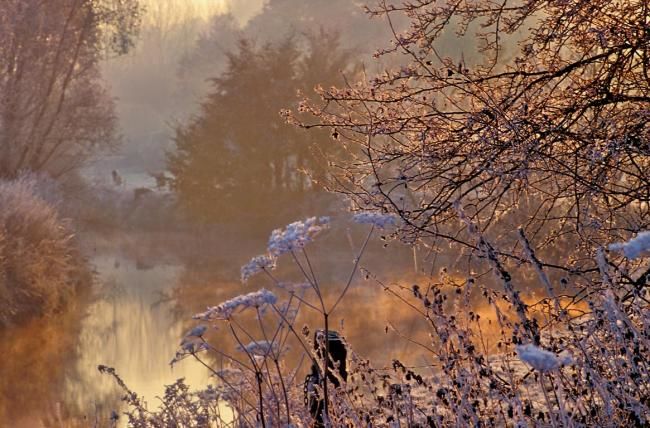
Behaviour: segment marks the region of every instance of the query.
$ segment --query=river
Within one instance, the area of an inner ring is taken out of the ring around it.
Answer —
[[[90,298],[72,306],[69,312],[56,319],[38,322],[15,330],[3,340],[11,347],[5,352],[13,356],[3,364],[4,413],[0,406],[0,417],[4,415],[5,422],[17,428],[105,426],[112,409],[121,412],[120,393],[113,379],[97,370],[99,364],[113,367],[131,389],[141,395],[152,409],[158,408],[165,386],[182,377],[192,388],[203,388],[211,381],[208,371],[190,358],[171,367],[170,363],[184,334],[193,324],[190,316],[209,305],[215,305],[227,298],[264,286],[270,288],[274,286],[262,279],[244,286],[238,281],[236,267],[224,275],[222,264],[199,269],[174,257],[158,258],[137,257],[117,244],[99,245],[90,249],[89,263],[94,267],[96,280],[95,290]],[[355,284],[333,319],[337,329],[343,330],[347,338],[357,351],[384,364],[390,363],[384,358],[387,350],[392,350],[392,356],[408,358],[410,346],[407,342],[397,343],[386,335],[384,327],[388,318],[399,324],[401,316],[390,297],[383,294],[380,288],[362,280],[358,274]],[[349,274],[353,258],[346,238],[336,244],[346,249],[339,251],[320,251],[328,259],[321,265],[327,298],[333,298]],[[309,324],[312,329],[320,327],[318,315],[305,310],[305,315],[299,319],[299,325]],[[369,249],[381,266],[381,245],[378,240]],[[414,323],[407,320],[402,326],[413,329]],[[126,418],[121,416],[120,426],[125,426]],[[405,256],[405,265],[412,264]]]

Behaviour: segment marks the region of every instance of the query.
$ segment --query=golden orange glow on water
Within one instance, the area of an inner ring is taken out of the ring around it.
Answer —
[[[262,278],[257,278],[255,284],[242,285],[238,280],[230,280],[217,268],[192,268],[169,265],[146,266],[115,253],[107,243],[93,259],[101,286],[100,298],[86,307],[73,309],[55,319],[39,320],[7,333],[1,343],[3,354],[17,356],[12,360],[21,365],[5,365],[2,381],[3,394],[19,390],[22,396],[49,403],[43,411],[55,419],[79,421],[79,413],[93,418],[93,412],[106,412],[119,406],[119,393],[113,380],[97,371],[99,364],[114,367],[130,388],[138,393],[155,409],[165,386],[182,377],[195,389],[204,388],[215,380],[205,368],[189,357],[171,368],[169,364],[185,332],[197,323],[191,320],[192,315],[233,296],[264,287],[274,290],[283,302],[289,296]],[[509,304],[503,301],[491,304],[475,293],[469,297],[457,292],[464,281],[462,276],[446,275],[443,282],[404,270],[381,273],[376,280],[359,274],[346,297],[330,318],[330,328],[342,333],[353,352],[372,361],[376,368],[389,368],[394,358],[409,366],[436,367],[438,362],[431,350],[436,348],[438,339],[431,335],[438,320],[413,293],[413,285],[418,284],[423,295],[432,286],[449,297],[444,306],[447,313],[456,315],[459,327],[471,332],[469,339],[488,354],[504,352],[497,344],[510,334],[508,327],[499,324],[495,307],[508,319],[516,320]],[[242,357],[226,325],[217,323],[206,337],[221,350],[237,357]],[[322,327],[322,316],[303,305],[295,325],[297,333],[306,325],[311,332],[303,341],[309,340],[316,329]],[[262,331],[252,312],[236,316],[238,326],[250,331],[251,337],[242,336],[247,343],[250,338],[262,339]],[[287,343],[291,349],[287,361],[288,367],[296,367],[304,350],[291,334]],[[327,280],[322,284],[326,302],[331,305],[342,288],[342,282]],[[561,303],[573,316],[587,309],[585,302],[574,305],[564,299]],[[32,406],[28,401],[0,408],[0,417],[7,417],[12,410]],[[205,357],[215,368],[229,364],[215,354]],[[530,305],[539,302],[539,293],[522,293],[523,300]],[[136,245],[136,259],[146,255],[137,240],[127,239],[128,245]],[[535,316],[544,324],[544,306],[535,307]],[[266,329],[273,328],[278,319],[265,317]],[[303,361],[298,380],[310,365]],[[24,427],[31,427],[35,422],[26,416]],[[103,402],[103,408],[92,410],[96,402]],[[470,320],[469,313],[480,317],[480,321]],[[313,292],[306,299],[315,304]]]

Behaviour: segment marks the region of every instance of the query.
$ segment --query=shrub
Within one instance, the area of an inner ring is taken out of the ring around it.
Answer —
[[[16,179],[9,181],[0,181],[0,299],[3,303],[0,307],[0,327],[23,322],[33,317],[51,314],[61,309],[64,304],[75,292],[82,282],[89,279],[84,263],[77,252],[70,225],[60,217],[54,200],[47,202],[39,189],[48,182],[40,178],[30,175],[23,175]],[[53,192],[48,191],[48,199],[56,199]]]

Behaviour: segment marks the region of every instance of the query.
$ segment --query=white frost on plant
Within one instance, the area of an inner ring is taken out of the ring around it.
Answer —
[[[564,351],[558,355],[554,353],[543,349],[532,344],[528,344],[524,345],[516,345],[516,352],[521,360],[535,369],[541,372],[547,372],[555,370],[562,366],[571,364],[573,360],[570,354],[566,351]]]
[[[633,259],[637,258],[643,254],[650,252],[650,231],[645,231],[637,234],[637,236],[624,243],[615,243],[610,245],[609,249],[613,251],[623,251],[624,255],[629,259]]]
[[[254,341],[244,346],[239,345],[237,348],[239,350],[245,352],[250,355],[257,356],[264,356],[268,355],[273,351],[277,349],[277,345],[265,340],[259,341]]]
[[[241,369],[229,367],[225,367],[225,368],[215,371],[212,375],[224,380],[231,384],[235,383],[239,383],[244,381],[244,374]]]
[[[204,325],[200,325],[193,328],[187,333],[186,332],[185,338],[198,337],[202,337],[205,332],[206,332],[207,328],[208,327]]]
[[[191,353],[195,348],[198,349],[203,344],[208,345],[200,340],[207,330],[207,326],[203,325],[198,325],[200,326],[196,326],[186,333],[181,342],[180,345],[181,350]]]
[[[280,282],[276,284],[277,287],[286,291],[290,293],[300,293],[312,287],[308,282],[301,282],[297,283],[291,282]]]
[[[293,307],[287,302],[280,306],[278,310],[282,317],[282,319],[281,323],[283,323],[287,321],[288,320],[290,324],[293,319],[294,321],[297,316],[299,311],[298,307]]]
[[[198,342],[195,337],[191,338],[187,337],[183,339],[180,345],[180,349],[176,353],[174,357],[169,364],[172,366],[186,357],[209,349],[209,345],[204,342]]]
[[[277,297],[271,292],[265,289],[262,289],[258,291],[235,297],[222,303],[217,306],[209,307],[205,312],[194,315],[193,319],[210,320],[225,320],[230,318],[236,310],[240,309],[243,310],[247,308],[262,308],[267,305],[271,305],[277,303]]]
[[[353,221],[360,224],[370,224],[380,229],[384,229],[389,226],[395,226],[397,222],[396,216],[392,214],[385,214],[373,212],[360,212],[353,215]]]
[[[260,255],[253,258],[245,265],[241,267],[241,278],[242,282],[247,282],[251,277],[260,272],[266,270],[273,270],[275,267],[275,259],[267,255]]]
[[[204,350],[207,350],[209,346],[205,343],[189,342],[185,342],[187,343],[183,343],[181,347],[182,351],[184,351],[188,353],[197,353]]]
[[[273,231],[269,239],[268,246],[269,253],[274,257],[278,257],[284,254],[303,247],[308,243],[313,241],[314,237],[323,231],[329,228],[330,221],[329,217],[313,217],[300,221],[294,222],[286,226],[285,229],[277,229]]]

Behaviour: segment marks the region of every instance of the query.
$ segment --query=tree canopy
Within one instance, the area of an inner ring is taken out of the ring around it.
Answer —
[[[288,105],[297,105],[299,90],[308,95],[319,82],[327,85],[340,80],[341,71],[351,67],[350,54],[338,47],[338,36],[322,32],[302,37],[291,36],[278,43],[259,46],[251,40],[240,39],[237,49],[227,54],[228,62],[225,72],[212,80],[212,89],[206,98],[198,115],[188,123],[176,128],[176,150],[168,154],[168,168],[171,175],[170,185],[179,195],[181,203],[195,215],[205,220],[221,219],[244,215],[274,217],[269,213],[282,211],[284,205],[299,203],[316,188],[314,182],[325,174],[325,162],[321,154],[331,154],[337,150],[325,133],[309,133],[286,124],[278,113]]]
[[[336,186],[352,198],[356,207],[398,214],[405,221],[404,236],[412,242],[422,238],[456,243],[470,257],[478,247],[469,223],[491,239],[510,260],[523,259],[516,231],[520,226],[535,247],[549,255],[548,265],[565,272],[586,272],[595,270],[594,251],[612,240],[625,239],[650,226],[650,129],[647,124],[650,111],[650,5],[642,0],[573,2],[534,0],[497,5],[489,1],[460,1],[454,3],[433,1],[398,4],[382,2],[368,13],[386,18],[391,25],[397,16],[406,16],[412,24],[404,33],[396,30],[393,45],[376,53],[380,56],[395,56],[403,65],[360,83],[321,91],[322,102],[309,104],[311,120],[294,120],[303,127],[335,129],[344,143],[361,148],[353,161],[341,164]],[[463,35],[476,29],[477,52],[460,52],[443,58],[436,45],[443,35],[455,30]],[[506,46],[515,54],[504,55]]]
[[[115,142],[115,121],[112,102],[102,82],[99,70],[99,61],[107,55],[122,55],[131,48],[137,33],[141,10],[137,0],[64,0],[53,2],[26,0],[7,0],[0,3],[0,138],[0,176],[15,177],[23,170],[45,172],[56,178],[78,168],[99,148],[109,146]]]

